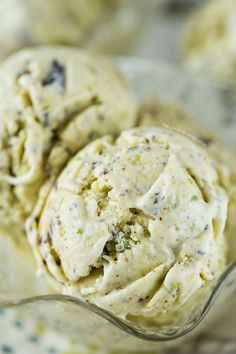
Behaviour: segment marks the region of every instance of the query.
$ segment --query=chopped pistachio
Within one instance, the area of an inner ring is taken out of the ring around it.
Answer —
[[[172,209],[174,209],[178,208],[179,204],[179,202],[177,199],[172,206]]]
[[[79,228],[78,227],[77,233],[78,235],[82,235],[83,233],[83,229]]]
[[[193,195],[191,199],[191,201],[195,201],[198,200],[198,196],[197,195]]]

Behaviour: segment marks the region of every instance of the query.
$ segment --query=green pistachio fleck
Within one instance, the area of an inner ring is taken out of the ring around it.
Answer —
[[[191,201],[197,201],[198,200],[198,196],[197,195],[193,195],[191,199]]]
[[[122,238],[122,240],[121,238],[117,244],[116,242],[116,246],[115,248],[117,252],[122,252],[126,249],[131,249],[131,247],[130,240],[129,240]]]
[[[193,233],[196,227],[195,223],[192,223],[190,227],[190,231]]]
[[[79,228],[77,231],[78,236],[79,235],[82,235],[83,231],[84,230]]]
[[[125,240],[124,243],[124,248],[127,249],[131,249],[131,245],[129,240]]]
[[[179,201],[177,199],[173,205],[172,204],[172,209],[174,209],[178,208],[179,205]]]

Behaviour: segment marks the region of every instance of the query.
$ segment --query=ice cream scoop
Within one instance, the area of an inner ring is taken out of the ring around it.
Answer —
[[[226,260],[226,243],[224,232],[227,215],[228,198],[224,190],[220,185],[218,173],[203,147],[188,138],[169,129],[150,127],[143,127],[123,132],[118,139],[109,136],[103,137],[93,142],[77,153],[58,178],[48,196],[39,202],[37,212],[29,219],[27,227],[30,242],[38,262],[39,270],[58,291],[78,297],[87,302],[91,302],[109,311],[122,318],[143,318],[158,321],[161,316],[174,313],[195,298],[201,289],[214,283],[225,268]]]
[[[48,0],[44,1],[32,0],[2,0],[0,3],[1,23],[0,38],[0,58],[2,59],[11,53],[23,48],[34,45],[47,44],[51,45],[54,44],[77,45],[85,38],[88,31],[100,20],[104,13],[111,4],[106,0]]]
[[[1,191],[0,210],[0,230],[19,233],[19,229],[23,229],[25,219],[33,209],[38,197],[39,190],[46,180],[50,183],[73,153],[89,141],[97,137],[107,133],[117,134],[122,130],[133,126],[136,116],[136,104],[133,96],[130,92],[126,81],[108,60],[90,56],[78,50],[60,47],[41,47],[20,52],[7,60],[0,66],[0,93],[1,97],[0,114],[0,187]]]
[[[209,1],[203,6],[199,8],[189,20],[185,29],[184,48],[184,55],[186,64],[193,69],[198,69],[206,71],[224,82],[234,82],[236,77],[235,63],[236,53],[236,44],[235,40],[236,30],[236,0],[215,0],[213,1]]]

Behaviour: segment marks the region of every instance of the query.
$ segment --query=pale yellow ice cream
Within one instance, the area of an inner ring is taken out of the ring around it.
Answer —
[[[39,189],[47,179],[48,185],[58,173],[69,158],[80,148],[90,140],[107,133],[117,134],[122,130],[133,126],[136,118],[136,103],[126,81],[112,65],[104,59],[92,56],[78,50],[59,47],[41,47],[30,50],[22,51],[5,61],[0,68],[0,94],[1,98],[0,111],[0,229],[3,233],[12,232],[19,234],[23,230],[25,219],[33,209],[38,197]]]
[[[170,129],[147,127],[124,131],[118,139],[107,136],[97,140],[87,146],[77,154],[67,166],[57,180],[48,197],[39,201],[39,207],[28,223],[29,239],[37,259],[39,269],[56,288],[60,292],[73,295],[106,309],[123,318],[143,317],[158,321],[159,316],[172,313],[186,304],[203,288],[214,282],[224,270],[226,261],[226,244],[224,234],[227,212],[228,199],[224,190],[220,185],[217,170],[203,147]]]
[[[199,124],[188,114],[175,102],[164,101],[155,97],[150,97],[140,104],[139,109],[137,125],[140,126],[153,126],[174,128],[180,132],[188,134],[198,135],[202,134],[202,130]]]
[[[111,4],[116,0],[111,1],[107,0],[0,0],[0,7],[1,20],[0,29],[0,57],[1,59],[13,52],[20,49],[34,45],[45,44],[54,44],[77,45],[83,40],[85,40],[88,32],[94,30],[97,22],[101,21],[103,14]]]
[[[150,125],[159,127],[160,126],[167,126],[189,137],[193,140],[197,141],[204,147],[211,158],[217,171],[221,185],[225,188],[229,199],[227,222],[225,233],[229,247],[228,257],[230,262],[235,261],[236,249],[236,167],[236,150],[230,149],[218,139],[215,135],[204,130],[196,120],[195,121],[179,106],[172,102],[165,102],[153,98],[147,100],[140,106],[138,122],[138,126],[146,126]]]
[[[185,29],[184,44],[184,53],[185,63],[190,67],[194,69],[206,71],[225,82],[234,82],[235,86],[236,74],[236,69],[235,65],[236,57],[236,42],[235,38],[236,34],[236,0],[214,0],[206,2],[199,10],[197,10],[189,20]]]

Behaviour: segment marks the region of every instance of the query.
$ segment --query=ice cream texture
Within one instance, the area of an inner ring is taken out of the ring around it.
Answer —
[[[136,116],[136,105],[135,100],[125,80],[112,64],[105,59],[95,57],[78,50],[60,47],[39,47],[20,52],[5,61],[0,67],[0,93],[1,97],[0,112],[0,230],[4,233],[11,233],[22,234],[25,220],[32,211],[38,198],[39,190],[45,182],[49,185],[72,155],[90,140],[107,133],[117,134],[122,130],[133,126]]]
[[[59,292],[72,295],[93,303],[123,318],[137,317],[156,318],[162,314],[174,312],[185,304],[204,287],[215,282],[225,268],[226,260],[226,244],[224,232],[227,215],[228,198],[219,181],[218,173],[204,148],[186,137],[169,129],[150,127],[143,127],[125,131],[117,139],[110,136],[105,136],[94,141],[78,152],[62,172],[48,196],[39,201],[37,212],[32,215],[27,227],[29,238],[38,262],[39,270]]]
[[[219,176],[220,182],[226,191],[229,200],[228,207],[228,213],[225,234],[228,246],[228,262],[230,263],[235,260],[236,250],[236,240],[235,242],[236,226],[235,218],[236,212],[236,151],[225,144],[214,134],[205,130],[201,125],[188,114],[178,105],[174,102],[167,102],[154,98],[150,98],[141,104],[139,108],[138,123],[139,126],[154,126],[158,127],[163,126],[170,127],[198,142],[204,147],[212,160]]]

